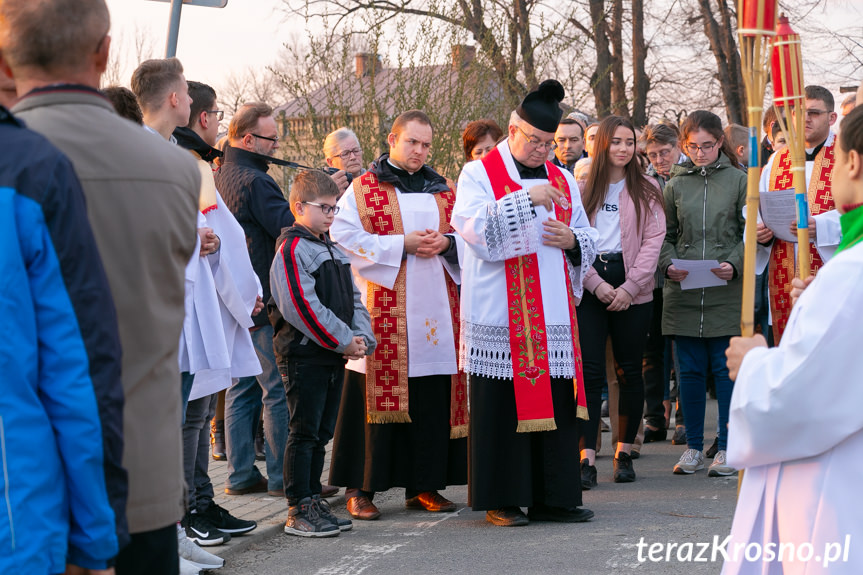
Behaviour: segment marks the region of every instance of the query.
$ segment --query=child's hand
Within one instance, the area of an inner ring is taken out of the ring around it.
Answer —
[[[367,347],[364,338],[360,336],[354,336],[352,341],[345,350],[343,357],[348,360],[361,359],[366,355]]]

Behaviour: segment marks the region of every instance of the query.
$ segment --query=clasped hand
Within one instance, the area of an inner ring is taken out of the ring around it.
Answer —
[[[417,230],[405,235],[405,249],[407,254],[412,254],[418,257],[430,258],[439,255],[448,249],[450,244],[450,239],[445,235],[436,230],[426,229],[425,231]]]
[[[365,356],[368,349],[365,340],[362,336],[354,336],[351,342],[344,351],[343,358],[349,360],[357,360],[361,359]]]

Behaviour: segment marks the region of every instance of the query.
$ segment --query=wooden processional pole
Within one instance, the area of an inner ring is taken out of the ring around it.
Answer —
[[[755,264],[757,243],[757,228],[759,203],[760,159],[760,127],[762,123],[763,103],[767,80],[770,40],[775,34],[778,0],[740,0],[738,11],[738,30],[742,70],[748,106],[749,148],[746,210],[745,245],[741,318],[741,332],[743,337],[751,337],[754,333]],[[740,470],[738,476],[738,492],[745,471]]]

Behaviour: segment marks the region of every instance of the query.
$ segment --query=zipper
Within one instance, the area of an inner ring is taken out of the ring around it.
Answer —
[[[706,165],[701,170],[701,174],[704,178],[703,204],[702,223],[702,260],[706,260],[706,213],[707,193],[708,183]],[[703,337],[704,317],[705,288],[701,288],[700,320],[699,331],[699,337]]]
[[[2,456],[2,466],[4,485],[4,493],[6,504],[10,530],[12,551],[15,551],[16,546],[14,525],[12,513],[8,468],[6,456],[5,429],[4,429],[2,416],[0,416],[0,456]]]

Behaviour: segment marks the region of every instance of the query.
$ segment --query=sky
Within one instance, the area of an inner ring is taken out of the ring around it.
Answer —
[[[225,9],[183,5],[177,55],[183,63],[187,78],[211,84],[218,89],[229,75],[240,75],[250,68],[258,69],[275,61],[285,40],[305,34],[305,23],[299,16],[288,17],[280,10],[283,0],[229,0]],[[164,57],[170,13],[170,2],[150,0],[106,0],[111,11],[113,45],[120,64],[120,83],[127,85],[138,59],[134,46],[136,37],[145,37],[149,50],[145,57]],[[860,36],[863,40],[863,0],[828,0],[807,16],[837,26],[859,25]],[[827,61],[819,59],[820,52],[808,49],[804,38],[805,74],[814,79],[843,63],[832,61],[838,56],[828,50],[822,51]],[[828,87],[840,98],[837,86]]]

